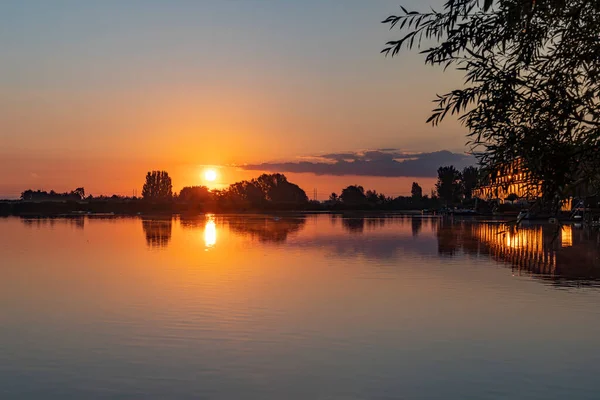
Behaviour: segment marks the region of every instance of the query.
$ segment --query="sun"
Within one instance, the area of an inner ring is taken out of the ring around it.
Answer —
[[[217,171],[214,169],[206,169],[204,172],[204,178],[206,181],[213,182],[217,179]]]

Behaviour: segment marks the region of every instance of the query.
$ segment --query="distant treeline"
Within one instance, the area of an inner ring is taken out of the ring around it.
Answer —
[[[74,190],[70,192],[58,193],[53,190],[49,192],[38,190],[34,191],[30,189],[25,191],[21,193],[21,199],[25,201],[82,201],[85,197],[85,189],[82,187]]]
[[[421,187],[417,182],[413,182],[410,196],[389,197],[374,190],[365,190],[361,185],[352,185],[342,189],[340,193],[332,193],[326,201],[311,201],[303,189],[291,182],[282,174],[263,174],[254,179],[237,182],[222,190],[211,190],[204,186],[191,186],[182,188],[179,193],[173,194],[171,179],[166,171],[152,171],[147,173],[141,197],[109,196],[94,197],[86,194],[83,187],[64,193],[28,190],[23,192],[20,201],[6,202],[0,203],[0,214],[50,214],[73,213],[121,213],[126,214],[143,213],[228,212],[267,211],[288,210],[309,211],[366,210],[408,210],[439,209],[460,196],[466,201],[470,200],[470,192],[462,189],[466,186],[470,188],[475,184],[464,185],[461,181],[462,175],[452,167],[442,167],[439,172],[437,191],[432,191],[431,195],[424,195]]]

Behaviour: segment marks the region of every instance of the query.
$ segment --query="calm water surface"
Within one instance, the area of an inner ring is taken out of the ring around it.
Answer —
[[[288,217],[242,216],[161,219],[119,218],[41,219],[0,218],[0,395],[1,399],[301,399],[600,399],[600,265],[599,236],[569,225],[556,235],[554,226],[531,225],[515,231],[497,223],[448,221],[417,218],[352,218],[323,215]]]

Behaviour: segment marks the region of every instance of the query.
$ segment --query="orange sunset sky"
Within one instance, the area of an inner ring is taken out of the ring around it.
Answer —
[[[369,2],[358,0],[279,2],[251,0],[243,1],[108,1],[96,2],[60,1],[0,2],[0,86],[0,197],[14,198],[27,188],[64,191],[83,185],[90,194],[139,194],[147,170],[166,169],[172,177],[175,192],[183,186],[205,184],[202,171],[210,165],[219,172],[214,188],[259,175],[260,170],[283,172],[312,198],[315,187],[320,199],[355,182],[390,195],[409,194],[411,181],[417,180],[428,193],[436,179],[429,171],[416,178],[395,164],[381,172],[375,167],[357,177],[356,170],[311,173],[312,163],[301,173],[269,166],[301,161],[334,163],[347,157],[320,159],[329,154],[364,154],[370,150],[383,149],[387,152],[428,153],[445,150],[462,155],[465,151],[465,130],[451,119],[436,129],[426,124],[434,95],[460,85],[461,75],[424,66],[422,57],[412,51],[390,60],[379,53],[386,41],[399,36],[379,22],[400,9],[398,0]],[[442,0],[404,0],[403,6],[418,8],[440,5]],[[391,164],[395,155],[381,162]]]

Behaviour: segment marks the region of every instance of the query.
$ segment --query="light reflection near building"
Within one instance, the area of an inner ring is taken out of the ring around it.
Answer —
[[[472,233],[481,241],[485,243],[489,246],[492,258],[510,263],[516,268],[517,272],[527,271],[553,275],[556,268],[556,255],[554,251],[544,246],[542,226],[530,227],[523,229],[516,229],[505,224],[495,225],[482,224],[473,226]],[[567,237],[572,241],[572,230]]]
[[[564,225],[563,227],[562,225],[561,236],[561,246],[564,247],[571,247],[573,244],[573,233],[572,226],[570,225]]]

